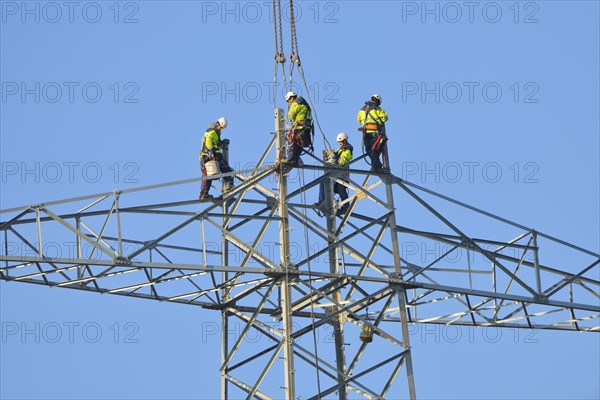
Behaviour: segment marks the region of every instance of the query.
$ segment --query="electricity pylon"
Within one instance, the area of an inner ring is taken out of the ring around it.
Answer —
[[[319,398],[335,396],[344,399],[356,395],[371,399],[416,397],[408,327],[414,323],[584,331],[599,331],[600,255],[449,198],[386,173],[372,173],[355,167],[359,157],[346,170],[325,163],[309,154],[315,164],[296,167],[266,164],[267,159],[279,159],[285,150],[283,110],[275,110],[275,133],[254,169],[221,175],[234,175],[239,182],[235,189],[213,203],[194,201],[154,202],[176,187],[198,186],[199,178],[4,210],[0,230],[3,240],[0,279],[5,280],[192,305],[222,313],[221,398]],[[48,257],[44,244],[48,240],[74,239],[76,245],[69,257]],[[333,181],[349,187],[350,195],[346,214],[336,212],[343,204],[333,198]],[[232,319],[244,323],[240,335],[231,342],[228,333]],[[325,205],[318,209],[311,204],[319,185],[324,185]],[[418,248],[435,249],[433,259],[414,257]],[[442,215],[441,211],[469,221],[470,230]],[[250,331],[265,339],[247,341]],[[481,238],[488,232],[505,239]],[[30,249],[27,255],[13,249]]]

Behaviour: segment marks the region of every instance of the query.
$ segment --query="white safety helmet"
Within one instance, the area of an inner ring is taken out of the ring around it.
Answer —
[[[340,142],[346,140],[348,140],[348,136],[343,132],[342,132],[337,135],[337,141]]]
[[[379,104],[382,104],[382,99],[381,95],[377,94],[374,94],[371,96],[371,100],[377,100]]]
[[[217,122],[221,127],[221,128],[225,129],[227,127],[228,123],[227,119],[224,117],[220,117],[217,121]]]
[[[293,97],[297,97],[297,94],[295,92],[291,91],[287,92],[285,96],[285,100],[286,102],[290,100],[289,99]]]

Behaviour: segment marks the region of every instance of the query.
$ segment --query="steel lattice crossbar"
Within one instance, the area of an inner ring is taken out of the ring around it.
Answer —
[[[351,391],[366,398],[383,399],[401,391],[415,398],[408,324],[417,323],[586,331],[599,331],[600,255],[386,174],[375,174],[356,168],[357,162],[343,170],[316,160],[314,165],[295,168],[264,164],[271,154],[283,150],[281,113],[277,113],[275,135],[255,169],[230,173],[238,180],[234,190],[212,204],[189,199],[154,203],[146,202],[178,187],[193,192],[200,178],[3,210],[0,280],[27,283],[193,305],[222,313],[223,333],[232,319],[241,321],[244,328],[233,343],[224,333],[221,369],[222,398],[294,398],[300,394],[294,376],[302,371],[318,375],[317,382],[302,385],[302,397],[319,398],[337,392],[342,399]],[[482,233],[452,221],[453,208],[487,222],[476,222]],[[71,252],[65,256],[51,255],[47,242],[72,239]],[[333,198],[333,181],[347,186],[351,196],[342,203]],[[310,205],[320,184],[324,186],[325,206]],[[245,340],[251,332],[267,339],[267,347],[250,344]],[[344,342],[360,335],[362,341],[350,351]],[[328,329],[332,339],[329,344],[316,338]],[[344,202],[350,206],[345,214],[335,215]],[[503,239],[481,238],[490,230]],[[436,248],[435,254],[411,251]],[[399,225],[395,213],[406,216]],[[281,383],[281,368],[285,374],[283,389]]]

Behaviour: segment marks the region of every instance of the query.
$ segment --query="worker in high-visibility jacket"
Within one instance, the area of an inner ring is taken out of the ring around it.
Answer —
[[[330,150],[329,158],[328,162],[335,165],[348,167],[347,164],[353,159],[353,146],[348,141],[348,136],[342,132],[337,135],[337,140],[339,147],[336,151]],[[340,196],[340,202],[345,201],[348,197],[347,187],[339,182],[334,182],[333,191]],[[322,181],[320,185],[319,198],[318,202],[313,205],[323,212],[325,208],[324,200],[325,181]],[[343,214],[348,210],[349,203],[344,203],[337,212],[337,216]],[[346,182],[347,182],[349,178],[348,173],[345,173],[341,179]]]
[[[286,94],[285,99],[289,106],[288,116],[292,125],[288,134],[288,144],[287,157],[281,162],[296,166],[300,161],[300,157],[303,148],[312,148],[312,122],[311,109],[306,100],[292,91]]]
[[[374,94],[369,101],[365,102],[365,106],[359,110],[357,118],[358,122],[361,126],[359,129],[363,134],[363,141],[365,150],[371,161],[371,171],[378,171],[376,172],[386,171],[388,166],[384,166],[380,160],[380,156],[384,148],[387,137],[385,127],[385,122],[389,120],[386,112],[381,108],[382,98],[379,94]]]
[[[228,139],[221,140],[221,131],[227,127],[228,123],[227,118],[221,117],[214,123],[210,124],[204,134],[200,155],[201,168],[203,177],[201,192],[199,198],[201,200],[212,200],[214,196],[208,195],[213,181],[207,175],[207,163],[214,161],[218,164],[218,169],[210,174],[234,172],[224,158],[222,151],[223,146],[230,144]],[[233,176],[223,177],[223,192],[224,194],[233,189]]]

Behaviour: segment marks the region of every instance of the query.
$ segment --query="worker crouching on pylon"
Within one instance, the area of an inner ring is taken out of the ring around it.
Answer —
[[[209,125],[204,135],[200,155],[201,168],[203,177],[201,192],[199,198],[201,200],[212,200],[214,197],[208,194],[212,184],[212,179],[207,178],[207,176],[223,173],[233,172],[233,170],[224,158],[222,151],[224,145],[228,145],[229,141],[228,139],[221,140],[221,131],[227,127],[228,123],[226,118],[222,117],[214,123]],[[233,189],[233,177],[229,176],[223,178],[223,192],[224,194]]]
[[[289,106],[288,115],[292,125],[288,134],[288,145],[287,158],[281,161],[290,165],[298,165],[300,162],[300,157],[303,148],[309,148],[313,151],[312,142],[312,125],[311,108],[304,98],[300,97],[294,92],[291,91],[286,94],[285,99]]]
[[[342,132],[337,135],[337,140],[339,147],[334,153],[333,150],[328,150],[328,162],[338,166],[346,166],[353,159],[353,146],[348,143],[348,136]],[[333,190],[336,193],[340,196],[340,202],[345,201],[348,197],[347,187],[340,183],[334,181]],[[320,185],[319,196],[319,202],[313,205],[321,211],[325,211],[324,197],[325,183],[323,180]],[[337,215],[345,214],[350,204],[346,203],[337,211]],[[342,179],[346,182],[348,182],[348,173],[345,173]]]
[[[363,132],[363,141],[366,153],[369,157],[371,161],[371,171],[378,172],[385,172],[389,171],[389,166],[384,166],[380,160],[380,156],[384,149],[387,138],[385,127],[385,122],[389,119],[386,113],[381,107],[382,99],[379,94],[372,94],[370,101],[365,102],[365,106],[359,110],[357,118],[358,122],[361,126],[359,129]]]

